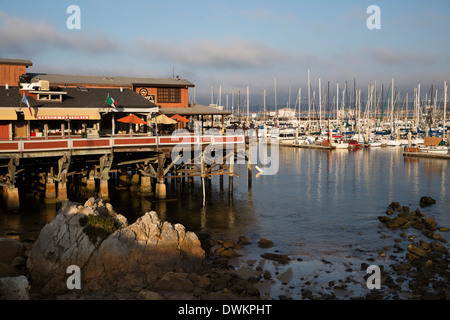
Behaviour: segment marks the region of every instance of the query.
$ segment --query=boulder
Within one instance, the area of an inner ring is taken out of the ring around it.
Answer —
[[[19,241],[13,239],[5,238],[0,238],[0,263],[9,264],[13,261],[14,258],[19,257],[24,255],[25,251],[25,246]]]
[[[26,277],[22,275],[17,277],[8,277],[0,278],[0,300],[29,300],[29,283]]]
[[[394,211],[400,211],[402,210],[402,206],[398,203],[400,202],[390,202],[392,203],[388,206]]]
[[[436,200],[428,196],[423,196],[420,200],[420,206],[423,207],[431,206],[431,205],[436,203]]]
[[[183,225],[160,221],[156,212],[148,212],[138,219],[132,225],[128,225],[125,217],[119,214],[112,217],[121,227],[107,236],[94,238],[85,232],[86,227],[80,226],[80,219],[89,216],[101,216],[97,209],[102,208],[102,215],[113,212],[112,207],[98,206],[99,200],[87,202],[87,206],[66,202],[53,220],[42,229],[40,234],[30,251],[27,265],[33,286],[41,289],[41,293],[45,295],[57,295],[67,291],[66,279],[68,278],[67,267],[74,264],[81,269],[81,282],[82,290],[88,291],[125,289],[132,290],[145,287],[156,282],[159,278],[168,272],[194,272],[201,269],[205,254],[196,235],[185,230]]]
[[[386,223],[386,225],[388,228],[395,229],[400,227],[404,224],[408,222],[408,220],[402,217],[397,217],[390,220]]]
[[[279,262],[281,264],[287,264],[290,260],[290,259],[287,255],[283,255],[272,253],[265,253],[260,255],[262,256],[260,257],[271,260]]]
[[[258,247],[263,248],[269,248],[273,246],[274,245],[272,241],[270,240],[268,240],[264,238],[260,239],[258,243]]]

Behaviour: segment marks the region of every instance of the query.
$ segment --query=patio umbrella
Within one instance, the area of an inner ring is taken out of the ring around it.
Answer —
[[[147,124],[147,122],[145,121],[133,114],[131,114],[127,116],[119,119],[117,121],[124,123],[137,124]]]
[[[163,114],[162,114],[150,120],[151,123],[162,124],[175,124],[178,122],[175,120],[170,118]]]
[[[177,120],[179,122],[184,122],[186,123],[190,121],[186,118],[180,115],[177,114],[171,117],[171,119]]]

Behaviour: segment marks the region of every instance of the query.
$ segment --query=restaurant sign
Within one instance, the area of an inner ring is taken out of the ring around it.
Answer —
[[[38,115],[36,118],[39,120],[88,120],[90,119],[89,115]]]

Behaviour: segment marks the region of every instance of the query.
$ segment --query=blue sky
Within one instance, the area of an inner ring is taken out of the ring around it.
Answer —
[[[291,88],[291,102],[295,99],[298,89],[302,88],[302,96],[306,97],[307,70],[310,69],[312,85],[317,89],[318,79],[325,83],[329,80],[333,89],[338,81],[342,85],[347,81],[352,84],[355,77],[358,87],[367,93],[367,86],[377,79],[377,84],[388,84],[393,77],[400,92],[412,92],[419,82],[425,90],[433,84],[439,88],[447,81],[450,69],[450,44],[448,40],[450,0],[410,1],[353,0],[291,1],[234,0],[222,1],[139,1],[74,0],[70,1],[27,1],[17,2],[0,0],[0,57],[31,59],[34,65],[29,72],[155,77],[171,77],[174,72],[196,84],[196,100],[207,105],[210,101],[211,85],[214,89],[216,103],[219,86],[222,86],[222,103],[233,88],[244,93],[249,85],[253,104],[259,103],[260,90],[267,89],[268,99],[274,95],[274,78],[277,82],[278,103],[283,106],[288,100],[287,91]],[[67,7],[73,4],[81,8],[81,30],[70,30],[66,27]],[[381,30],[369,30],[365,24],[370,15],[366,11],[370,5],[378,5],[381,10]]]

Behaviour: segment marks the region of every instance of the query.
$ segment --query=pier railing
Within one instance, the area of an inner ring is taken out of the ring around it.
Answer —
[[[189,136],[117,136],[101,138],[76,138],[54,139],[31,139],[0,141],[0,155],[4,158],[9,154],[38,153],[45,153],[59,151],[81,151],[96,150],[100,152],[104,149],[119,149],[125,147],[129,149],[146,147],[150,148],[167,147],[179,145],[193,145],[238,144],[245,143],[245,137],[242,135],[209,135]]]

